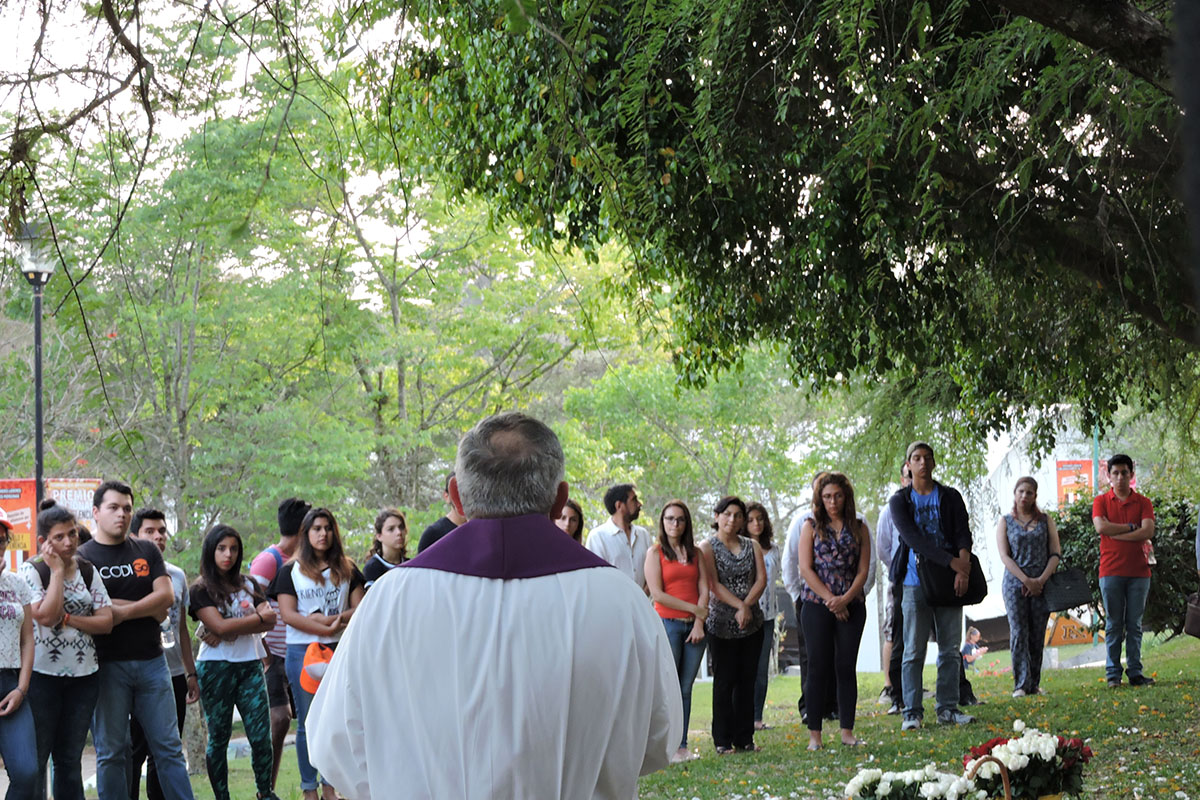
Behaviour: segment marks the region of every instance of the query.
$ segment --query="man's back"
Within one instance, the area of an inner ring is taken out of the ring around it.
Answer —
[[[356,613],[325,681],[335,681],[337,690],[319,692],[311,713],[319,721],[309,729],[309,750],[331,782],[351,798],[619,798],[633,797],[638,774],[665,766],[682,733],[682,709],[678,681],[663,628],[641,591],[616,569],[593,567],[508,581],[423,568],[400,568],[381,578]]]

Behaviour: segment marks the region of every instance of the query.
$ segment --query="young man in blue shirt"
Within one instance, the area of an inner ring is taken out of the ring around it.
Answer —
[[[957,490],[934,481],[932,475],[936,463],[932,447],[925,442],[913,442],[906,450],[906,461],[912,476],[912,486],[898,490],[888,502],[898,541],[889,573],[892,581],[902,586],[902,602],[904,653],[902,672],[903,730],[914,730],[921,726],[923,717],[922,673],[930,630],[935,632],[939,650],[936,689],[938,723],[963,725],[976,719],[960,710],[959,684],[962,607],[931,606],[926,602],[919,580],[917,566],[918,556],[943,566],[948,566],[955,572],[954,589],[957,595],[965,595],[968,585],[972,541],[965,502]]]

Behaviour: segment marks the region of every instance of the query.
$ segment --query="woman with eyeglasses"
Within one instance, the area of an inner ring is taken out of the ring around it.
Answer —
[[[660,513],[658,541],[648,549],[644,570],[648,588],[667,633],[678,674],[683,704],[683,737],[678,750],[671,758],[673,764],[694,758],[687,747],[687,734],[691,705],[692,687],[704,655],[705,645],[704,622],[708,615],[708,582],[695,545],[692,518],[687,505],[679,500],[670,500]]]

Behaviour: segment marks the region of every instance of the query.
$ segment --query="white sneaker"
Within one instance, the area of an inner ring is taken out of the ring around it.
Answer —
[[[1027,692],[1023,689],[1018,688],[1012,692],[1012,697],[1016,698],[1025,697]]]

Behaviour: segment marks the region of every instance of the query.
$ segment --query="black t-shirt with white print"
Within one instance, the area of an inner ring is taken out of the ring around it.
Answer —
[[[93,563],[111,599],[134,601],[143,599],[153,591],[153,583],[158,578],[167,576],[162,555],[154,543],[129,537],[119,545],[105,545],[93,539],[79,546],[78,554]],[[100,663],[123,660],[146,660],[162,656],[160,623],[151,617],[141,617],[123,622],[115,627],[110,634],[95,636],[97,657]]]

